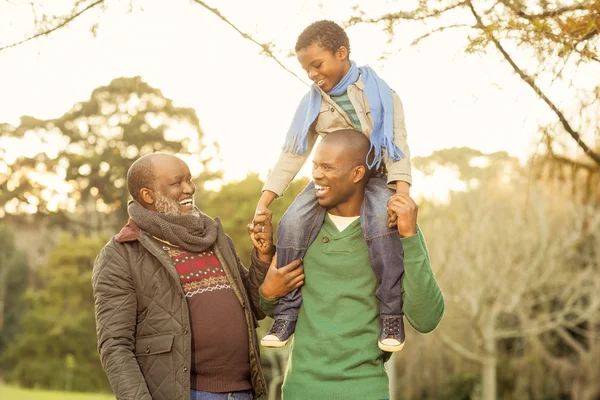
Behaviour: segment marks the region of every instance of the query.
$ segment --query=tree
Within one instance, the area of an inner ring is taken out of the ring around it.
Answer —
[[[446,300],[449,304],[445,318],[446,324],[451,324],[455,335],[440,332],[440,337],[447,346],[466,359],[481,365],[483,399],[490,400],[497,397],[497,371],[500,355],[499,346],[506,341],[536,337],[545,333],[573,329],[600,316],[600,298],[597,294],[599,271],[597,260],[589,258],[573,261],[577,254],[577,244],[584,239],[580,235],[583,208],[564,198],[552,198],[536,187],[527,187],[514,181],[502,186],[483,186],[479,189],[462,194],[455,194],[446,208],[433,216],[428,229],[437,233],[428,239],[432,258],[444,264],[441,274],[450,274],[454,279],[444,278],[444,291]]]
[[[579,0],[575,1],[557,0],[536,0],[525,2],[518,0],[500,0],[492,3],[484,0],[446,0],[440,1],[420,0],[416,8],[406,11],[399,5],[397,11],[374,17],[366,15],[357,6],[354,16],[347,21],[347,25],[362,23],[383,24],[387,32],[393,37],[396,27],[405,22],[424,22],[430,29],[424,34],[415,38],[412,44],[416,44],[432,35],[455,29],[466,29],[470,32],[469,41],[466,51],[484,53],[492,46],[521,80],[531,88],[539,99],[545,103],[556,117],[558,124],[542,129],[543,134],[554,138],[561,137],[563,132],[567,133],[575,144],[596,166],[600,166],[600,152],[594,143],[590,143],[598,133],[597,106],[595,100],[600,89],[600,83],[596,79],[581,90],[578,97],[580,102],[569,107],[579,112],[569,115],[549,93],[556,80],[566,82],[574,90],[573,77],[577,74],[598,74],[600,59],[598,51],[598,39],[600,31],[600,0]],[[532,60],[522,54],[533,54],[537,61],[532,67],[524,68]],[[586,160],[572,161],[587,164]]]
[[[23,332],[6,348],[4,358],[12,367],[7,379],[26,387],[37,387],[60,390],[67,388],[77,391],[87,391],[108,390],[109,386],[102,369],[97,351],[94,312],[94,300],[90,283],[93,264],[95,257],[106,242],[106,238],[94,237],[81,237],[75,238],[64,235],[58,246],[52,251],[48,264],[39,270],[39,289],[31,288],[26,295],[27,310],[22,319]]]
[[[0,356],[12,341],[16,339],[22,330],[20,321],[25,309],[23,298],[29,279],[29,268],[27,263],[25,254],[16,248],[14,235],[4,227],[0,227]],[[0,378],[2,370],[10,370],[10,365],[6,363],[0,362]]]
[[[14,41],[0,41],[0,52],[33,40],[50,35],[56,31],[66,27],[84,15],[95,13],[96,18],[109,7],[119,8],[120,6],[129,12],[136,10],[143,10],[143,6],[132,0],[114,2],[110,4],[104,0],[74,0],[69,4],[58,9],[50,7],[50,12],[43,0],[33,0],[30,4],[32,10],[33,26],[29,32],[25,33],[23,37]],[[191,0],[192,3],[203,8],[227,24],[245,39],[250,41],[260,48],[262,54],[272,59],[281,67],[300,81],[304,82],[299,76],[285,66],[278,55],[272,42],[260,42],[247,32],[242,31],[239,27],[216,8],[201,0]],[[97,21],[91,24],[90,32],[95,35],[99,25]]]
[[[88,232],[101,229],[107,214],[117,212],[113,220],[118,224],[127,219],[126,205],[128,197],[126,186],[126,174],[129,167],[137,157],[157,151],[190,155],[187,162],[203,182],[221,176],[207,168],[213,149],[202,144],[203,134],[195,111],[191,108],[177,107],[157,89],[150,86],[139,77],[114,79],[109,85],[97,88],[92,93],[89,100],[76,104],[59,119],[41,120],[31,117],[22,117],[19,126],[0,125],[0,133],[5,137],[12,137],[27,141],[37,140],[44,144],[51,144],[55,151],[40,147],[36,155],[29,157],[20,156],[12,163],[0,160],[0,190],[0,216],[26,214],[34,212],[38,215],[51,215],[64,227],[81,227]],[[80,218],[70,218],[68,213],[75,213]],[[0,155],[7,151],[0,149]]]
[[[455,29],[466,29],[471,33],[466,51],[484,53],[492,46],[526,85],[527,84],[556,117],[558,123],[542,129],[542,134],[560,138],[565,132],[593,164],[600,165],[600,152],[593,141],[598,133],[598,106],[595,101],[600,90],[600,84],[596,81],[591,85],[587,85],[579,96],[568,95],[581,101],[566,109],[550,95],[551,87],[558,79],[571,84],[575,73],[599,76],[600,58],[598,51],[598,40],[600,29],[600,0],[534,0],[527,2],[519,0],[499,0],[493,3],[483,0],[419,0],[416,7],[407,10],[404,2],[398,2],[396,10],[377,16],[367,15],[359,4],[354,7],[354,15],[346,21],[346,26],[361,23],[381,24],[392,37],[399,25],[405,22],[423,22],[428,29],[426,33],[415,38],[413,43],[417,44],[432,35]],[[74,0],[69,8],[57,13],[48,12],[41,2],[33,1],[32,6],[35,16],[33,29],[20,40],[0,46],[1,51],[40,37],[49,35],[78,19],[83,13],[100,12],[111,5],[102,0]],[[251,35],[241,30],[217,9],[200,0],[192,2],[206,9],[238,32],[243,38],[251,41],[261,48],[263,54],[273,59],[283,68],[293,74],[278,57],[272,42],[259,42]],[[538,61],[528,69],[523,66],[531,63],[530,53]],[[132,1],[127,3],[130,11],[139,6]],[[568,108],[577,111],[569,116]],[[98,27],[94,23],[92,33]],[[573,159],[572,162],[588,162]]]

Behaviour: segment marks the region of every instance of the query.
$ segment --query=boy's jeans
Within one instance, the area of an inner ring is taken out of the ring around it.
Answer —
[[[380,302],[380,314],[389,315],[403,315],[402,306],[401,281],[404,271],[404,252],[397,228],[389,228],[388,223],[387,203],[393,192],[386,186],[386,176],[378,174],[371,177],[365,189],[365,194],[360,213],[362,231],[368,245],[370,264],[375,274],[378,285],[376,295]],[[278,225],[277,234],[277,267],[280,268],[299,258],[303,258],[308,248],[321,229],[326,211],[317,201],[314,182],[310,182],[284,214]],[[297,320],[301,299],[300,289],[295,289],[280,299],[274,313],[274,318],[293,321]]]

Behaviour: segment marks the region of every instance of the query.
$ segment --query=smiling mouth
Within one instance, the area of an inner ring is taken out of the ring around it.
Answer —
[[[317,86],[321,87],[325,81],[325,78],[321,79],[317,81],[316,82]]]
[[[315,183],[316,195],[317,197],[321,197],[323,196],[329,191],[330,187],[328,186],[316,185]]]
[[[180,201],[180,203],[179,204],[184,207],[191,207],[193,204],[193,199],[189,198],[191,199],[187,199]]]

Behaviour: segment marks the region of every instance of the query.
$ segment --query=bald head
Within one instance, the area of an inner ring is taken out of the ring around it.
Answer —
[[[353,166],[364,166],[366,171],[370,170],[367,165],[367,157],[371,145],[369,140],[363,133],[350,129],[335,131],[324,136],[321,142],[324,145],[330,145],[341,150],[344,154],[344,159]]]
[[[146,188],[153,190],[156,190],[157,172],[156,165],[167,162],[172,162],[179,159],[175,156],[163,153],[154,153],[152,154],[144,155],[135,161],[128,170],[127,177],[128,190],[131,195],[136,201],[140,202],[140,193],[141,189]]]

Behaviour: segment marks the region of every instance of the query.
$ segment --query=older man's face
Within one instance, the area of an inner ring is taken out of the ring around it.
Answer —
[[[175,215],[194,214],[194,200],[195,186],[192,181],[191,174],[187,165],[185,162],[176,157],[158,159],[154,166],[157,176],[155,188],[154,192],[155,196],[155,210],[160,213]]]

